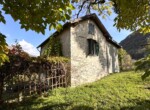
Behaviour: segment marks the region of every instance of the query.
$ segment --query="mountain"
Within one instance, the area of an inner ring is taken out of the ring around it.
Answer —
[[[132,59],[135,59],[136,60],[144,57],[146,53],[146,49],[145,46],[150,43],[147,42],[150,41],[150,33],[146,34],[145,35],[138,32],[133,32],[132,34],[128,35],[125,39],[120,42],[120,45],[131,55]]]

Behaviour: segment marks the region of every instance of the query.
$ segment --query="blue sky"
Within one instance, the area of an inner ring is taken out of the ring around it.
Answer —
[[[47,28],[45,35],[39,34],[33,31],[29,30],[30,31],[25,31],[25,29],[20,29],[20,25],[19,22],[14,22],[14,21],[11,17],[10,15],[4,15],[6,20],[6,24],[0,23],[0,32],[7,36],[6,41],[9,45],[14,44],[14,41],[17,39],[20,44],[22,45],[24,50],[29,53],[35,55],[39,55],[39,53],[36,48],[40,43],[41,43],[49,36],[54,32],[54,30],[50,31]],[[115,16],[114,13],[113,15],[107,18],[108,19],[103,19],[100,17],[99,17],[102,22],[108,31],[115,41],[119,42],[118,43],[131,33],[131,31],[125,30],[121,30],[120,32],[115,28],[117,27],[113,27],[114,22],[113,21],[113,20]]]

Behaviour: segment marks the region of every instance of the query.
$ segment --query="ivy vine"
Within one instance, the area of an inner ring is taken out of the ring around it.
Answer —
[[[49,41],[47,47],[44,51],[44,56],[48,56],[46,57],[53,56],[63,56],[62,51],[62,46],[60,40],[60,38],[58,37],[51,36],[49,39]]]

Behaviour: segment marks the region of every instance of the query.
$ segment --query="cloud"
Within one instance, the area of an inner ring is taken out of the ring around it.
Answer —
[[[19,41],[18,43],[21,45],[22,49],[30,55],[35,56],[39,56],[40,54],[36,47],[35,47],[30,43],[29,43],[23,39],[24,40]]]

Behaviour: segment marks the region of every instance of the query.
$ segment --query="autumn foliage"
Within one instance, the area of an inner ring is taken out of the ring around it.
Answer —
[[[63,61],[64,62],[67,62],[68,60],[68,59],[61,57],[60,58],[58,57],[52,58],[30,57],[27,53],[22,50],[21,46],[17,43],[17,44],[12,46],[9,50],[8,54],[7,54],[9,58],[9,62],[5,62],[0,68],[0,102],[2,102],[2,96],[4,89],[4,83],[8,82],[16,75],[21,75],[28,71],[31,71],[28,73],[32,73],[34,72],[39,73],[39,72],[41,68],[46,71],[50,71],[53,64],[57,64],[61,65]],[[61,66],[62,68],[60,74],[63,74],[63,69],[65,69]],[[56,69],[57,71],[57,68]]]

